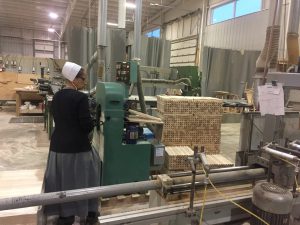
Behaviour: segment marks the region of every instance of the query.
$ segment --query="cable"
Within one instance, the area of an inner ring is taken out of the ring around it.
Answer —
[[[202,225],[203,218],[203,214],[206,201],[207,186],[207,185],[206,183],[203,195],[203,202],[201,210],[200,219],[199,225]]]
[[[242,206],[229,198],[215,187],[215,186],[212,182],[208,176],[208,180],[210,184],[218,194],[228,201],[235,205],[243,210],[256,218],[262,222],[267,225],[271,225],[269,223],[260,217],[258,216],[254,213]],[[206,175],[206,171],[204,171],[205,173]]]
[[[283,161],[288,164],[293,166],[293,167],[297,168],[298,166],[292,163],[287,160],[284,159],[280,157],[275,157]],[[297,175],[295,175],[296,190],[299,191],[299,189],[300,191],[299,186],[297,178]]]

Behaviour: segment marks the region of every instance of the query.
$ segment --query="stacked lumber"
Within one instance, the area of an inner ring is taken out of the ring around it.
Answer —
[[[170,171],[175,170],[191,170],[191,167],[188,158],[193,156],[194,152],[193,151],[190,147],[186,146],[166,146],[165,149],[166,154],[165,163],[165,168]],[[208,164],[211,169],[227,167],[230,167],[234,165],[232,162],[225,157],[219,154],[215,154],[213,155],[206,155],[207,160]],[[202,164],[198,164],[197,169],[201,169],[200,165]]]
[[[166,169],[171,170],[189,170],[192,168],[191,167],[188,161],[188,157],[190,157],[194,154],[192,149],[187,146],[166,146],[165,148],[166,156],[165,161],[165,165]]]
[[[157,96],[157,108],[159,117],[163,120],[164,124],[162,139],[162,142],[167,146],[189,146],[193,149],[195,145],[199,147],[204,146],[206,154],[218,154],[220,151],[221,125],[222,117],[222,101],[221,99],[206,97],[195,97],[173,96]]]

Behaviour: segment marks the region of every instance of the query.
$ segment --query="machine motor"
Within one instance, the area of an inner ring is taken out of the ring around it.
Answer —
[[[288,190],[280,187],[274,184],[266,182],[264,182],[256,185],[253,191],[252,204],[253,202],[253,212],[260,217],[270,224],[275,225],[288,225],[289,223],[290,214],[292,209],[293,199],[292,193]],[[251,219],[251,225],[263,225],[264,223],[253,216]]]

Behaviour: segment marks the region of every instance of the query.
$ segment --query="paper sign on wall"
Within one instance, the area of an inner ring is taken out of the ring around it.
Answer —
[[[277,115],[283,115],[285,114],[284,107],[284,96],[283,87],[282,83],[277,83],[276,87],[271,84],[267,84],[262,86],[258,86],[258,98],[260,107],[260,111],[262,116],[266,114]]]

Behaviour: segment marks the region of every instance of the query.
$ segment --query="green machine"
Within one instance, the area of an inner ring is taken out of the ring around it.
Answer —
[[[98,82],[96,89],[96,98],[97,108],[96,112],[97,126],[95,129],[93,139],[93,146],[98,150],[102,164],[101,177],[101,185],[107,185],[148,180],[150,173],[151,149],[151,143],[143,138],[143,128],[137,124],[126,121],[125,118],[128,108],[128,93],[129,85],[137,81],[137,64],[134,62],[122,62],[117,64],[117,71],[116,82]]]

